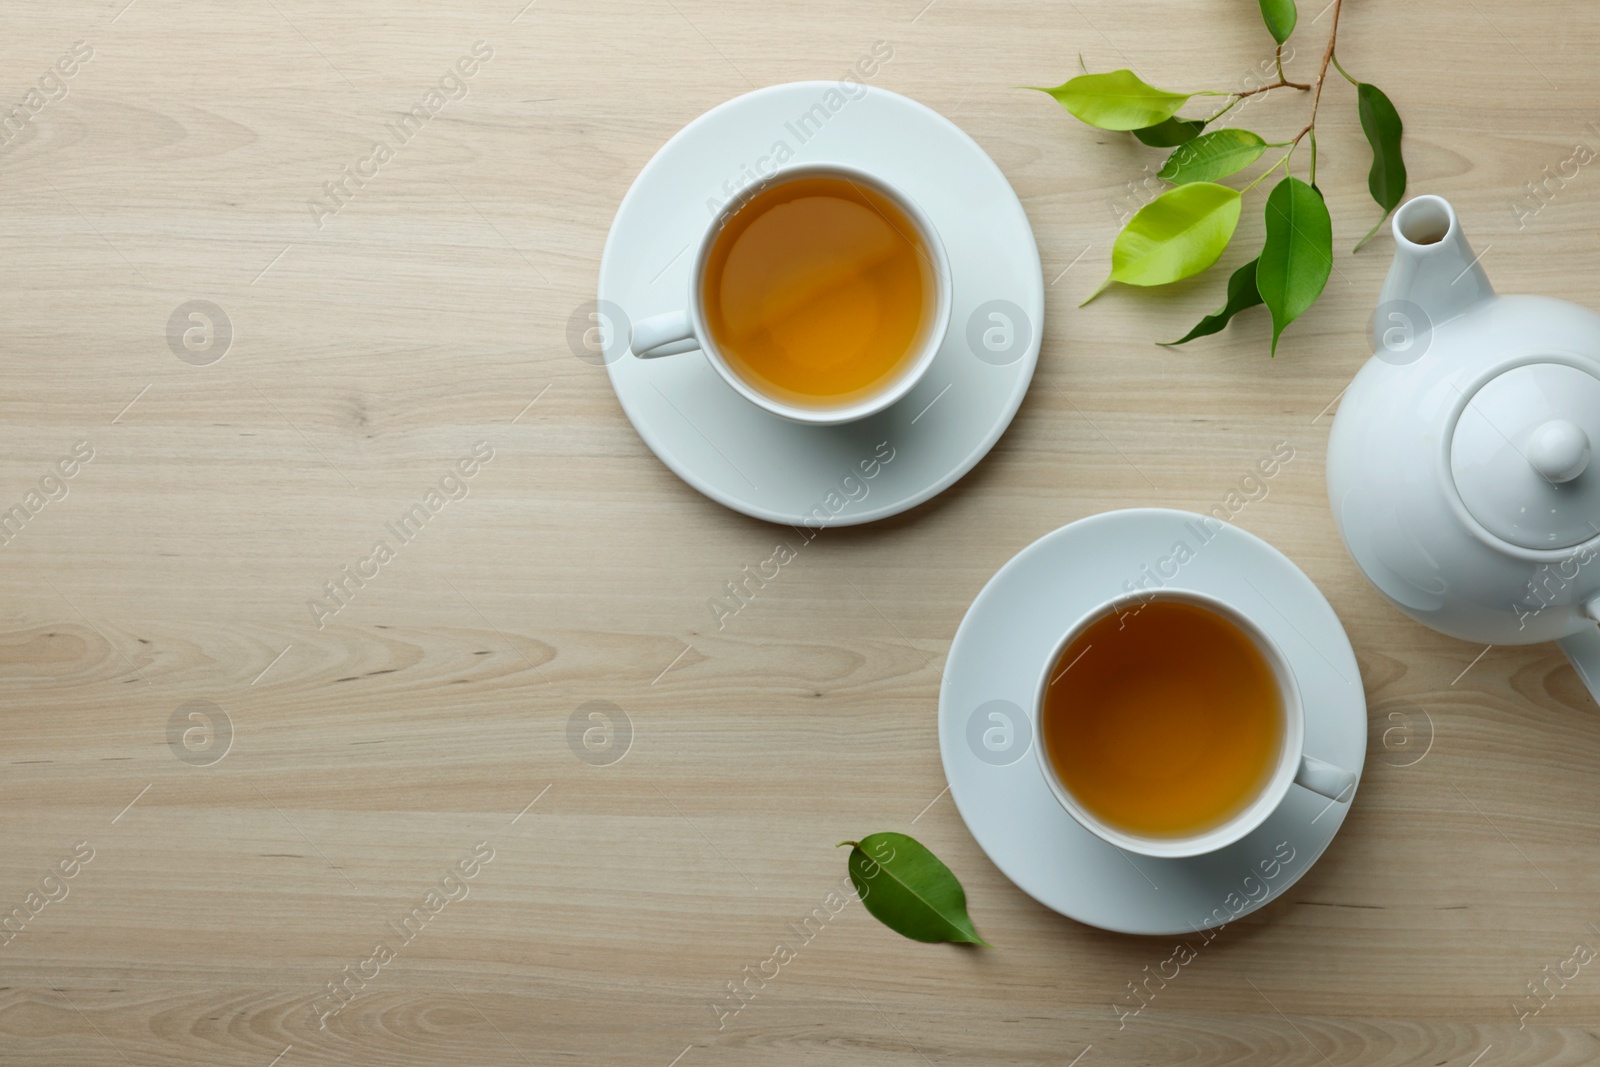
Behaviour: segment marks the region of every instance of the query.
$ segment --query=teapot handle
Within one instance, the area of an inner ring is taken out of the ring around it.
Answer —
[[[1559,645],[1596,701],[1600,703],[1600,626],[1591,625],[1558,641]],[[1583,614],[1592,619],[1600,612],[1600,598],[1595,598],[1583,607]]]

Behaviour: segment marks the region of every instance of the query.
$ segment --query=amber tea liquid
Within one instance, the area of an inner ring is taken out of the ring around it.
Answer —
[[[803,407],[844,407],[867,399],[892,385],[917,357],[928,332],[938,296],[932,263],[915,224],[894,202],[864,184],[837,177],[801,177],[759,191],[729,217],[709,251],[702,277],[702,304],[709,333],[730,369],[757,391],[780,402]]]
[[[1112,828],[1142,837],[1183,837],[1210,831],[1243,811],[1268,784],[1277,767],[1285,732],[1284,700],[1271,665],[1248,634],[1226,617],[1193,603],[1157,600],[1133,605],[1095,621],[1069,643],[1053,668],[1043,703],[1041,732],[1047,755],[1062,784],[1084,810]]]

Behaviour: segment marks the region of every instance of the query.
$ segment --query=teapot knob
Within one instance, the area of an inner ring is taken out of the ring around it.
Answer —
[[[1527,459],[1537,472],[1551,483],[1564,483],[1576,478],[1586,469],[1591,457],[1591,444],[1583,429],[1574,423],[1564,419],[1553,419],[1542,424],[1532,434],[1528,442]]]

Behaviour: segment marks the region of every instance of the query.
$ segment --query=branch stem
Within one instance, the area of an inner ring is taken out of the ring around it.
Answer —
[[[1333,19],[1327,46],[1319,70],[1315,85],[1311,115],[1313,125],[1320,98],[1321,92],[1326,79],[1327,70],[1333,57],[1342,5],[1342,0],[1334,0],[1333,7]]]
[[[1264,172],[1259,175],[1241,190],[1241,196],[1250,191],[1257,185],[1279,168],[1288,162],[1293,150],[1292,143],[1289,151]]]
[[[1311,184],[1315,184],[1316,152],[1315,124],[1321,96],[1331,62],[1345,77],[1355,83],[1343,69],[1339,67],[1335,58],[1335,47],[1338,29],[1338,23],[1343,0],[1332,0],[1333,19],[1327,45],[1315,81],[1311,108],[1307,123],[1289,143],[1290,151],[1283,159],[1288,159],[1302,139],[1309,137],[1310,153],[1309,173]]]
[[[1309,90],[1313,87],[1307,83],[1301,83],[1290,81],[1282,77],[1280,68],[1280,77],[1278,81],[1260,86],[1233,94],[1236,100],[1241,99],[1260,93],[1283,87],[1290,87],[1305,91]]]
[[[1354,86],[1359,86],[1360,82],[1347,72],[1338,61],[1336,54],[1331,55],[1333,66],[1342,76]]]

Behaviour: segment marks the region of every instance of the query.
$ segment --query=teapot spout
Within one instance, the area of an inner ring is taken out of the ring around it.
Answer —
[[[1398,209],[1392,223],[1396,247],[1394,259],[1381,292],[1379,313],[1374,320],[1373,339],[1376,350],[1384,350],[1386,332],[1394,328],[1393,317],[1419,311],[1426,317],[1423,323],[1403,322],[1407,329],[1432,329],[1495,295],[1492,286],[1465,238],[1453,207],[1443,198],[1425,194],[1412,199]]]

